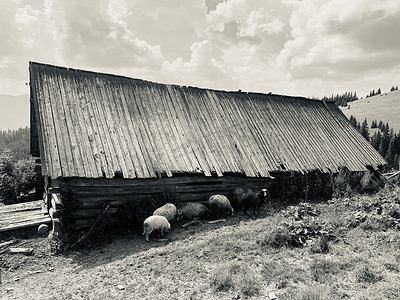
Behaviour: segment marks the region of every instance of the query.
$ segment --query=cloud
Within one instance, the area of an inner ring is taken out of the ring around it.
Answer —
[[[191,53],[190,61],[184,61],[181,57],[172,62],[164,62],[164,68],[168,74],[174,78],[175,83],[199,86],[199,83],[205,87],[214,87],[218,86],[218,82],[223,82],[226,76],[223,66],[213,56],[213,50],[211,42],[207,40],[195,43],[190,47]]]
[[[286,67],[293,79],[312,78],[322,77],[326,79],[354,79],[360,76],[360,72],[373,72],[398,63],[400,56],[400,43],[396,33],[400,18],[400,6],[393,5],[393,1],[356,0],[350,2],[343,0],[337,0],[326,2],[313,0],[299,2],[289,1],[285,2],[294,8],[290,20],[292,38],[286,42],[277,60],[281,67]]]
[[[132,30],[127,27],[126,20],[127,14],[124,8],[125,4],[120,1],[82,1],[74,0],[72,1],[47,1],[47,14],[52,22],[54,39],[59,43],[59,54],[64,61],[69,63],[100,67],[112,67],[116,68],[130,66],[149,68],[160,68],[164,59],[159,45],[151,45],[144,40],[137,38]]]

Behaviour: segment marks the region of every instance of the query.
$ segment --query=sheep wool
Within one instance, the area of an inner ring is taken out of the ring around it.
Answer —
[[[186,203],[181,206],[177,211],[177,221],[184,220],[192,220],[196,218],[205,218],[207,217],[209,212],[208,208],[204,205],[200,203],[194,202],[189,202],[191,203]]]
[[[211,216],[219,218],[219,217],[233,215],[234,210],[231,205],[229,200],[225,195],[221,195],[217,194],[218,195],[212,195],[209,199],[210,214]]]
[[[157,208],[153,213],[153,216],[157,215],[160,216],[164,216],[170,223],[176,220],[177,209],[175,205],[171,203],[167,203],[161,207]]]
[[[154,231],[158,230],[163,237],[164,232],[168,232],[171,229],[170,224],[167,219],[163,216],[154,216],[154,215],[149,217],[144,221],[143,226],[144,232],[143,230],[143,235],[145,235],[146,242],[147,241],[149,241],[149,235]]]

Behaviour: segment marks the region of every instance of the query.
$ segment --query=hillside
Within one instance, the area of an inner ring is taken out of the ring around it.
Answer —
[[[367,122],[370,127],[373,120],[381,121],[389,124],[390,128],[393,128],[394,132],[400,131],[400,89],[395,91],[389,92],[374,96],[358,100],[348,103],[348,107],[339,107],[349,119],[352,114],[360,123],[367,117]]]
[[[399,189],[382,191],[372,196],[363,195],[317,203],[301,203],[291,206],[274,204],[273,213],[263,210],[262,215],[253,219],[237,212],[225,222],[213,224],[203,221],[185,226],[181,223],[176,224],[164,240],[157,241],[157,236],[152,236],[147,243],[139,232],[122,235],[114,235],[112,243],[91,250],[69,251],[65,255],[51,256],[46,237],[22,238],[17,245],[34,248],[34,254],[30,257],[7,253],[0,255],[0,266],[2,273],[2,285],[0,291],[0,299],[181,299],[277,299],[281,300],[298,299],[332,300],[339,299],[400,299],[399,281],[400,277],[400,210]]]
[[[30,118],[29,114],[30,112],[30,108],[29,95],[24,95],[14,96],[10,95],[0,94],[0,130],[9,130],[7,129],[15,130],[19,128],[24,127],[30,126]]]

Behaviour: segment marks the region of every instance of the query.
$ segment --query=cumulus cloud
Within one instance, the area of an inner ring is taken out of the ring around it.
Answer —
[[[75,0],[73,1],[47,1],[47,15],[52,21],[54,38],[59,44],[59,53],[66,62],[82,64],[89,66],[106,67],[140,66],[148,68],[160,68],[164,59],[159,45],[151,45],[144,40],[137,38],[132,30],[128,29],[126,23],[126,15],[123,10],[124,4],[120,1],[81,1]]]
[[[324,1],[311,0],[299,2],[287,1],[294,9],[290,20],[292,38],[286,42],[278,57],[278,61],[282,67],[286,67],[294,79],[323,77],[332,79],[345,78],[357,78],[361,72],[375,71],[396,63],[400,57],[400,41],[395,37],[400,18],[400,6],[392,1],[356,0],[351,2],[342,0]]]
[[[377,72],[383,78],[400,79],[396,72],[400,67],[400,40],[397,32],[400,25],[400,5],[394,0],[209,0],[198,1],[176,0],[165,1],[113,0],[74,0],[68,1],[46,0],[4,0],[0,12],[0,81],[3,92],[16,84],[16,80],[22,82],[28,79],[28,61],[33,60],[48,63],[107,72],[156,81],[221,89],[241,90],[321,96],[339,92],[347,85],[350,91],[354,82],[361,86],[362,78],[377,80]],[[398,84],[395,80],[388,85]]]
[[[189,61],[184,61],[181,57],[172,62],[165,62],[164,67],[167,72],[175,81],[177,83],[188,85],[202,85],[206,87],[217,86],[216,82],[225,80],[226,75],[223,66],[213,56],[213,49],[210,41],[206,40],[194,43],[190,48],[191,50],[191,56]]]

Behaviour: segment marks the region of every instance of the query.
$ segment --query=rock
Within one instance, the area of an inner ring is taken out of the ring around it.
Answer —
[[[119,290],[123,290],[126,288],[122,285],[117,285],[117,287]]]
[[[277,298],[275,293],[274,292],[270,292],[269,295],[269,299],[272,300],[276,300]]]
[[[44,224],[41,224],[38,228],[38,234],[40,235],[44,235],[48,233],[49,231],[48,225]]]

